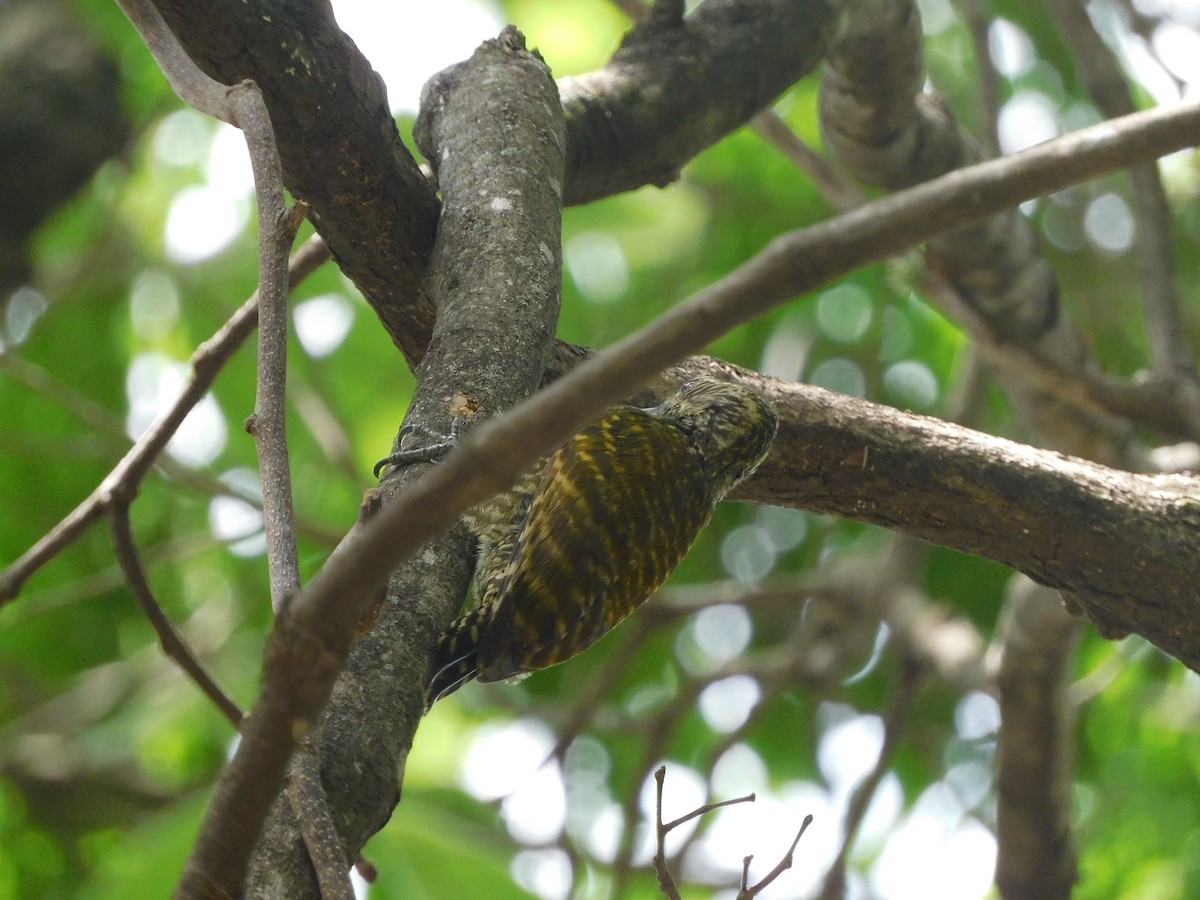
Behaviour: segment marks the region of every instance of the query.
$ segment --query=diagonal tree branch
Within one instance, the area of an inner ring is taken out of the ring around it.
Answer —
[[[857,267],[1025,200],[1200,141],[1200,109],[1193,103],[1108,122],[1009,157],[956,172],[815,227],[779,237],[749,263],[633,335],[604,350],[514,410],[472,429],[461,445],[362,528],[351,546],[334,556],[283,616],[267,644],[262,691],[236,754],[221,776],[214,809],[238,803],[238,815],[210,813],[194,858],[203,859],[215,844],[230,855],[251,844],[278,784],[297,735],[325,703],[350,645],[351,633],[387,572],[452,523],[460,512],[511,484],[521,471],[614,402],[633,393],[655,373],[738,324]],[[1188,586],[1200,582],[1200,573],[1180,573],[1197,560],[1192,479],[1141,478],[984,436],[932,420],[898,414],[892,425],[904,424],[894,445],[911,452],[933,440],[933,457],[958,446],[972,463],[947,483],[966,495],[975,520],[981,505],[990,502],[1009,542],[995,548],[1001,559],[1052,581],[1070,566],[1064,557],[1078,551],[1091,613],[1113,624],[1132,624],[1190,665],[1200,666],[1200,631],[1154,624],[1154,612],[1175,613],[1174,623],[1195,603]],[[1028,501],[1027,478],[1036,475],[1060,490],[1094,521],[1108,521],[1124,555],[1140,538],[1153,563],[1174,578],[1175,592],[1144,596],[1145,583],[1113,570],[1114,548],[1057,546],[1052,557],[1012,514],[1035,515],[1012,504]],[[928,518],[922,523],[903,522],[889,502],[892,472],[873,472],[889,481],[886,489],[842,499],[812,495],[820,479],[797,480],[796,503],[886,522],[947,541],[948,514],[929,509],[929,481],[921,481]],[[413,675],[415,657],[434,640],[429,620],[416,634],[404,671]],[[787,403],[798,408],[804,395],[828,402],[828,393],[795,386]],[[845,454],[847,475],[866,462],[859,445]],[[415,715],[395,737],[398,748],[409,746]],[[405,681],[415,710],[419,705],[417,678]],[[1121,530],[1138,522],[1153,533],[1148,537]],[[992,547],[975,545],[974,551],[990,554]],[[213,827],[233,822],[227,834]]]
[[[154,595],[141,562],[130,524],[128,503],[118,502],[107,508],[115,555],[135,600],[154,629],[164,654],[177,662],[180,667],[200,688],[235,728],[239,726],[243,717],[242,710],[214,680],[169,620]]]

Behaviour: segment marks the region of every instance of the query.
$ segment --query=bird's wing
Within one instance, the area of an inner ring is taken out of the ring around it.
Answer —
[[[478,668],[481,681],[498,680],[561,662],[584,649],[630,614],[676,567],[711,514],[713,499],[699,460],[680,428],[644,410],[619,406],[581,432],[548,460],[511,557],[493,619],[479,639]]]

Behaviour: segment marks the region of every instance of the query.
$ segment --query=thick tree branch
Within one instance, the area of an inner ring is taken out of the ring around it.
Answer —
[[[820,62],[833,16],[832,4],[810,0],[709,0],[683,21],[667,14],[650,18],[632,30],[604,69],[562,81],[561,90],[567,121],[569,150],[565,199],[568,204],[583,203],[648,184],[664,186],[677,178],[682,166],[705,148],[747,122]]]
[[[1003,562],[1042,583],[1077,593],[1085,613],[1106,633],[1138,632],[1194,668],[1200,665],[1200,627],[1187,612],[1195,598],[1200,511],[1194,498],[1199,483],[1192,477],[1133,475],[861,401],[804,386],[780,386],[775,395],[783,411],[780,433],[798,455],[764,476],[772,481],[771,501],[855,518]],[[753,482],[742,496],[755,499]]]

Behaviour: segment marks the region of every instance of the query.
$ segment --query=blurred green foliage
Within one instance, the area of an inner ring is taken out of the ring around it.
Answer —
[[[36,246],[37,292],[7,299],[0,340],[21,366],[0,365],[0,486],[8,514],[0,519],[0,564],[13,561],[94,489],[126,449],[135,364],[155,356],[182,364],[255,288],[253,225],[239,227],[226,248],[197,262],[179,262],[163,237],[181,190],[214,186],[209,149],[218,127],[197,117],[169,122],[178,105],[113,3],[80,0],[77,9],[120,63],[139,139],[44,228]],[[98,527],[39,572],[0,614],[0,897],[166,896],[175,882],[233,734],[213,708],[161,653],[115,569],[106,534]],[[835,212],[804,175],[753,131],[745,128],[699,156],[666,191],[648,188],[565,213],[565,273],[560,337],[595,347],[609,344],[738,266],[781,232],[823,220]],[[1200,754],[1194,736],[1200,705],[1196,678],[1135,639],[1116,646],[1088,635],[1078,657],[1079,673],[1104,682],[1081,710],[1076,814],[1082,850],[1080,897],[1200,897]],[[417,736],[397,814],[365,851],[381,874],[371,897],[551,897],[536,856],[558,845],[528,848],[505,828],[514,812],[464,790],[461,776],[472,746],[485,729],[542,719],[552,734],[567,721],[571,700],[625,645],[621,631],[577,659],[515,686],[474,686],[437,708]],[[132,515],[156,593],[220,682],[244,705],[253,702],[270,614],[264,561],[256,531],[229,533],[218,486],[255,470],[254,447],[240,424],[253,405],[254,353],[247,347],[225,368],[212,394],[227,437],[202,464],[162,467],[148,479]],[[963,366],[965,338],[923,298],[920,262],[911,257],[859,271],[817,296],[802,298],[722,338],[710,350],[726,360],[942,416]],[[293,343],[291,430],[303,573],[309,578],[353,519],[373,462],[387,451],[412,390],[413,378],[367,307],[337,270],[327,265],[296,291],[295,306],[317,297],[340,298],[351,317],[344,338],[325,356]],[[611,873],[587,848],[599,821],[636,796],[649,764],[709,773],[724,735],[697,709],[668,724],[653,715],[689,683],[680,660],[697,641],[694,621],[682,617],[649,635],[624,667],[580,746],[591,761],[567,775],[567,829],[579,854],[575,888],[584,896],[604,896]],[[827,780],[817,755],[834,713],[882,714],[892,694],[896,660],[868,647],[847,681],[829,685],[825,699],[800,689],[767,696],[738,745],[762,762],[768,793]],[[1102,254],[1082,239],[1072,248],[1044,240],[1071,313],[1084,326],[1105,369],[1130,375],[1146,361],[1129,254]],[[561,76],[601,66],[629,24],[613,4],[510,0],[497,15],[517,22]],[[906,807],[942,780],[953,760],[989,761],[992,736],[964,739],[955,723],[961,697],[939,688],[921,694],[893,770]],[[1008,571],[986,561],[935,548],[927,554],[924,589],[991,636]],[[785,576],[872,553],[881,535],[856,524],[796,513],[797,541],[769,554],[760,576]],[[1087,107],[1063,44],[1038,3],[996,0],[991,6],[1029,34],[1039,65],[1000,91],[1037,88],[1061,107]],[[954,18],[926,44],[930,78],[971,127],[980,128],[973,51],[966,29]],[[777,529],[757,509],[728,505],[671,581],[674,588],[718,582],[740,563],[725,538],[736,529]],[[1120,178],[1033,205],[1034,223],[1081,236],[1083,208],[1096,195],[1128,192]],[[815,76],[795,86],[776,106],[797,135],[819,146]],[[780,645],[796,616],[762,610],[751,620],[748,645],[755,654]],[[1000,392],[988,389],[972,412],[976,426],[1001,433],[1015,430]],[[134,313],[134,287],[147,272],[162,276],[178,299]],[[1188,325],[1194,329],[1198,254],[1182,253],[1179,283],[1189,289]],[[1195,202],[1179,211],[1179,239],[1196,243],[1200,217]],[[654,896],[654,880],[641,858],[625,896]],[[754,846],[726,846],[720,863],[731,879]],[[181,123],[192,137],[186,160],[163,145]],[[878,841],[853,859],[865,873],[881,849]],[[990,822],[987,790],[968,812]],[[649,759],[646,746],[660,725],[668,730]],[[688,887],[684,896],[710,896],[709,887]]]

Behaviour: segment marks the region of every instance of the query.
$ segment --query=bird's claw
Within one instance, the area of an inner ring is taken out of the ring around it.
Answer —
[[[386,467],[397,469],[420,462],[434,462],[456,446],[460,441],[464,431],[465,421],[460,417],[456,416],[451,420],[450,433],[444,436],[433,434],[422,426],[406,424],[402,426],[399,437],[402,446],[406,433],[425,432],[436,438],[435,442],[424,447],[400,449],[376,463],[372,471],[376,478],[380,478],[380,472]]]

